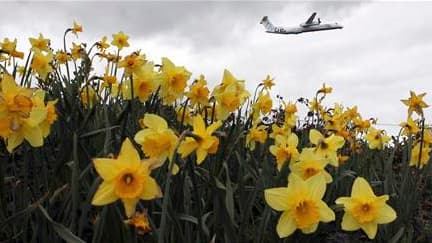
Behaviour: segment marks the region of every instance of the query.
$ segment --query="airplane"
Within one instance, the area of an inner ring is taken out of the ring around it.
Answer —
[[[300,24],[299,27],[293,27],[287,28],[281,27],[277,27],[272,24],[267,16],[264,16],[259,24],[263,24],[265,28],[267,33],[284,34],[298,34],[306,32],[320,31],[337,29],[341,29],[344,27],[343,26],[337,23],[333,23],[323,24],[321,23],[321,19],[314,20],[316,15],[315,11],[308,19],[305,23]]]

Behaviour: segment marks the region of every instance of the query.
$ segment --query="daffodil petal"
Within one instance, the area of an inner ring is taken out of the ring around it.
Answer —
[[[277,224],[276,229],[277,232],[279,237],[282,238],[286,237],[290,235],[297,229],[295,221],[293,217],[292,218],[288,211],[284,211],[280,217]]]
[[[198,115],[194,117],[193,121],[193,125],[194,133],[199,134],[204,134],[206,130],[205,128],[205,124],[203,118],[199,115]]]
[[[397,216],[397,215],[394,209],[388,205],[386,204],[384,204],[380,210],[379,209],[378,214],[376,218],[376,222],[379,224],[384,224],[389,223],[395,220]]]
[[[192,138],[189,137],[182,141],[178,149],[178,153],[180,153],[182,158],[184,158],[188,156],[191,153],[198,147],[198,143]]]
[[[140,198],[144,200],[149,200],[157,198],[162,197],[162,193],[159,186],[155,180],[151,177],[148,177],[145,182],[144,188]]]
[[[288,209],[289,200],[288,199],[289,195],[287,187],[280,187],[278,188],[272,188],[264,190],[264,192],[265,200],[270,207],[278,211],[283,211]]]
[[[163,130],[168,128],[168,125],[166,121],[161,117],[154,114],[146,114],[144,117],[143,121],[144,125],[150,128],[157,130]]]
[[[316,231],[317,227],[318,227],[318,223],[317,223],[315,224],[314,224],[307,228],[301,229],[302,233],[306,234],[310,234]]]
[[[114,185],[105,181],[104,181],[99,185],[98,189],[94,195],[91,203],[94,205],[99,206],[109,204],[119,199],[114,190]]]
[[[354,197],[367,198],[372,197],[376,197],[372,189],[367,181],[362,177],[357,177],[354,182],[352,189],[351,196]]]
[[[25,125],[21,128],[23,129],[22,132],[24,136],[25,139],[34,147],[39,147],[43,145],[43,135],[41,130],[40,127],[30,127],[26,125]]]
[[[138,204],[139,199],[122,199],[122,200],[124,207],[126,215],[129,218],[134,214],[136,207],[137,202]]]
[[[199,148],[196,150],[197,160],[197,164],[199,165],[203,162],[206,157],[208,153],[207,150],[206,150]]]
[[[309,139],[311,143],[316,145],[318,144],[320,139],[323,139],[323,135],[318,131],[314,129],[312,129],[311,131],[310,129],[309,135]]]
[[[119,160],[106,158],[97,158],[93,160],[94,166],[96,170],[102,179],[106,181],[110,181],[114,179],[118,175],[120,171],[118,171],[122,168],[122,164]]]
[[[311,196],[312,196],[317,200],[321,200],[325,193],[326,189],[326,182],[323,174],[321,173],[307,179],[306,182],[309,188],[310,188]]]
[[[361,224],[360,226],[362,229],[367,235],[369,239],[374,239],[377,233],[377,229],[378,227],[376,223],[367,223],[365,224]]]
[[[335,214],[328,206],[325,202],[321,201],[319,201],[319,207],[320,221],[325,222],[330,222],[335,220]]]
[[[118,160],[122,162],[123,166],[132,169],[138,169],[140,165],[140,157],[137,151],[132,143],[129,139],[130,138],[126,138],[122,145],[120,152],[118,156]]]
[[[12,153],[13,150],[23,142],[24,138],[21,134],[17,133],[12,133],[8,139],[7,142],[7,149],[9,153]]]
[[[354,231],[360,229],[360,225],[359,224],[352,216],[352,215],[346,212],[345,212],[343,216],[341,225],[343,230],[348,231]]]

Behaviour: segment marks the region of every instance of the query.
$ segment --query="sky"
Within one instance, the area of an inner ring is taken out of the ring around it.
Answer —
[[[279,94],[286,100],[294,101],[300,97],[310,98],[323,83],[334,88],[333,92],[324,103],[330,106],[336,102],[349,106],[357,105],[364,118],[377,117],[380,124],[398,124],[407,118],[406,108],[399,100],[409,98],[410,89],[417,93],[428,92],[424,100],[432,105],[432,23],[431,18],[432,2],[298,2],[177,2],[1,2],[1,7],[10,11],[0,11],[0,37],[19,38],[18,50],[28,50],[28,37],[36,37],[40,33],[51,39],[53,47],[61,47],[63,31],[75,21],[83,25],[84,32],[79,34],[79,40],[72,35],[68,37],[68,41],[93,43],[105,35],[111,38],[111,34],[123,31],[130,36],[131,47],[123,53],[141,49],[148,59],[160,63],[161,57],[168,57],[177,65],[184,66],[193,73],[193,79],[204,73],[211,88],[221,81],[224,69],[230,70],[236,78],[246,81],[248,90],[252,92],[258,83],[268,74],[275,78],[276,85],[272,90],[273,95]],[[265,33],[263,26],[258,23],[265,14],[275,26],[296,27],[316,11],[323,22],[338,22],[345,27],[341,30],[336,30],[306,33],[298,35],[281,35]],[[432,122],[432,107],[425,110],[427,124]],[[382,126],[394,134],[398,127]]]

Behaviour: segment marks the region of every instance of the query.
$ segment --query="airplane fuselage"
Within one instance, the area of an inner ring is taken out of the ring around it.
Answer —
[[[302,27],[303,26],[297,27],[286,28],[282,27],[276,27],[275,26],[273,30],[267,30],[266,32],[270,33],[281,34],[298,34],[306,32],[320,31],[324,30],[341,29],[344,27],[336,23],[332,24],[325,24],[313,25]]]

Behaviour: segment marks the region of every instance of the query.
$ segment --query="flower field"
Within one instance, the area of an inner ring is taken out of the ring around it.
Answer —
[[[254,90],[246,90],[244,80],[227,70],[221,70],[222,79],[214,88],[209,87],[205,76],[189,72],[187,68],[176,64],[168,58],[151,61],[139,50],[127,54],[123,48],[129,47],[129,36],[120,31],[95,43],[78,43],[83,28],[76,23],[65,31],[61,50],[52,50],[50,40],[41,35],[28,39],[31,49],[25,52],[17,49],[17,40],[4,37],[0,42],[0,242],[314,242],[432,242],[432,189],[430,157],[432,146],[432,130],[422,111],[428,108],[426,93],[407,92],[395,107],[406,110],[406,120],[400,122],[400,133],[392,135],[377,128],[377,119],[362,117],[357,107],[345,107],[340,104],[327,105],[326,99],[334,90],[324,84],[309,98],[291,97],[287,100],[271,92],[278,81],[264,73]],[[305,117],[299,117],[300,109],[305,111]]]

